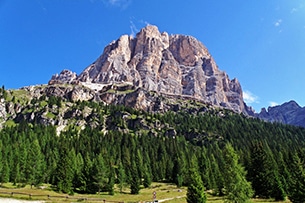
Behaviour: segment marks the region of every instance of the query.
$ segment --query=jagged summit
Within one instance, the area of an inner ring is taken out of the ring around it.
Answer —
[[[87,67],[77,78],[80,82],[105,84],[116,83],[127,83],[148,91],[154,91],[170,95],[184,95],[192,97],[217,106],[221,106],[239,112],[247,113],[248,109],[243,100],[242,91],[241,86],[237,79],[230,80],[226,73],[218,69],[217,65],[205,46],[194,37],[182,35],[169,35],[165,32],[161,33],[155,25],[148,25],[138,32],[135,37],[124,35],[117,40],[112,42],[106,46],[102,55],[92,64]]]
[[[292,100],[291,101],[283,103],[283,104],[272,107],[268,107],[268,109],[263,108],[259,114],[256,114],[256,117],[271,122],[278,122],[293,125],[305,127],[305,107],[301,107],[298,103]]]

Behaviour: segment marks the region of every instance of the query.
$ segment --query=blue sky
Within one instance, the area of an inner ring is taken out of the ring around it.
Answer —
[[[305,85],[305,0],[299,0],[288,1],[284,0],[253,1],[237,0],[228,1],[210,0],[175,1],[153,0],[20,0],[0,0],[0,84],[8,88],[18,88],[23,86],[47,83],[53,74],[58,73],[63,69],[69,69],[79,74],[100,55],[107,44],[125,34],[134,34],[147,24],[157,25],[161,32],[165,31],[171,34],[181,34],[192,35],[198,39],[209,49],[220,69],[227,72],[231,79],[238,78],[242,86],[247,104],[252,106],[258,111],[263,107],[282,103],[293,99],[303,106],[305,105],[304,89]]]

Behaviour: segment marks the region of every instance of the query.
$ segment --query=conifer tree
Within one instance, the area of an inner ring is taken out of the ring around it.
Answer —
[[[209,173],[211,166],[210,168],[210,163],[209,159],[207,155],[207,149],[205,148],[203,148],[200,155],[199,163],[200,173],[202,180],[203,181],[205,186],[207,189],[211,189],[213,187],[210,187],[210,177]]]
[[[10,170],[8,162],[6,159],[4,159],[2,165],[2,169],[0,179],[1,184],[4,183],[9,182]]]
[[[239,203],[244,203],[246,202],[252,197],[253,193],[250,182],[249,183],[246,179],[246,172],[244,168],[239,164],[239,158],[231,144],[226,144],[225,148],[223,152],[224,162],[224,169],[223,174],[225,178],[224,179],[224,187],[226,195],[226,202]]]
[[[89,155],[89,152],[87,152],[84,158],[84,163],[82,171],[82,176],[80,177],[81,185],[80,190],[87,193],[93,193],[95,192],[94,185],[92,182],[92,169],[93,163]]]
[[[123,188],[126,182],[126,177],[127,179],[124,168],[122,163],[120,162],[118,169],[117,180],[118,180],[118,184],[120,192],[121,194],[123,190]]]
[[[145,151],[144,150],[143,161],[143,184],[145,188],[149,187],[151,185],[152,181],[152,172],[151,161],[147,151]],[[149,147],[148,146],[144,146],[144,149],[147,150]],[[145,136],[146,139],[149,136]],[[144,142],[143,145],[145,142],[144,140]],[[143,135],[142,137],[144,137]],[[141,144],[142,146],[142,143]]]
[[[98,194],[100,194],[102,188],[106,186],[108,179],[108,171],[105,165],[103,156],[101,155],[103,154],[99,154],[95,160],[94,159],[93,165],[91,171],[91,173],[92,177],[90,182],[94,184],[97,189]]]
[[[145,164],[144,165],[143,170],[144,168],[143,175],[143,184],[145,188],[147,188],[151,185],[152,181],[150,169],[149,165]]]
[[[2,155],[2,151],[0,150],[0,187],[2,183],[2,177],[1,179],[3,172],[2,174],[3,170],[3,162]],[[2,149],[3,149],[2,142],[0,139],[0,149]]]
[[[211,158],[211,168],[212,170],[210,171],[212,176],[213,176],[213,180],[215,181],[215,186],[212,188],[214,193],[220,196],[224,195],[223,194],[223,190],[222,192],[224,185],[224,179],[220,171],[220,168],[213,154],[212,153],[210,160]]]
[[[187,203],[204,203],[206,202],[206,198],[204,185],[200,176],[198,172],[198,168],[197,161],[192,160],[191,165],[190,173],[187,191],[186,200],[187,198]]]
[[[297,153],[295,153],[292,158],[291,169],[291,174],[290,185],[288,195],[290,201],[294,203],[303,203],[305,199],[305,169],[304,164],[299,157]]]
[[[76,155],[76,159],[74,164],[75,164],[74,168],[75,168],[74,172],[73,183],[74,189],[78,188],[82,186],[81,179],[80,177],[82,176],[82,170],[84,166],[84,161],[82,156],[81,153],[79,153]]]
[[[75,149],[67,150],[69,149],[65,146],[64,146],[61,151],[59,157],[59,161],[57,164],[57,166],[55,178],[55,183],[59,192],[69,193],[73,193],[72,187],[73,185],[74,167],[73,162],[74,157],[73,156],[74,153],[71,151]]]
[[[139,194],[140,188],[140,179],[137,168],[135,161],[133,159],[132,163],[131,176],[130,184],[131,194]]]
[[[284,160],[283,153],[280,151],[276,157],[277,159],[276,161],[278,165],[278,169],[280,177],[280,181],[282,182],[283,187],[286,194],[288,193],[290,179],[290,175],[288,167],[285,161]],[[283,148],[282,150],[284,151]]]
[[[184,169],[182,160],[178,157],[177,157],[174,162],[173,173],[173,178],[174,182],[177,186],[178,188],[182,187],[183,183],[183,179]]]
[[[21,183],[26,184],[27,180],[26,182],[26,172],[27,164],[28,150],[29,146],[28,142],[24,142],[20,144],[19,151],[20,151],[19,154],[20,155],[19,159],[20,175],[20,179]]]
[[[284,200],[286,195],[282,184],[280,178],[277,165],[273,157],[273,155],[267,143],[263,144],[262,142],[256,142],[252,148],[251,153],[252,151],[251,158],[251,166],[249,172],[250,177],[252,182],[252,186],[255,192],[255,196],[258,196],[264,198],[274,198],[277,200]]]
[[[115,174],[114,169],[112,165],[110,165],[110,167],[108,175],[108,182],[107,186],[108,194],[110,195],[114,195],[114,190],[115,178]]]
[[[32,144],[29,148],[28,153],[26,169],[26,176],[27,184],[28,182],[31,186],[31,188],[34,184],[36,186],[42,183],[43,172],[44,166],[44,157],[42,153],[41,154],[41,149],[39,143],[40,142],[36,139],[35,139]]]
[[[19,148],[18,150],[16,150],[13,156],[13,160],[14,164],[12,165],[11,172],[11,178],[10,178],[14,185],[16,185],[16,183],[20,183],[20,154]],[[0,163],[1,161],[1,152],[0,154]],[[0,149],[1,147],[1,142],[0,144]],[[16,145],[15,148],[17,148]],[[1,168],[1,165],[0,167]],[[0,170],[1,172],[1,169]]]

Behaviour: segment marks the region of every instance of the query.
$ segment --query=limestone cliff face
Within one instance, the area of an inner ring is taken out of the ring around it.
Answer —
[[[243,101],[242,91],[241,86],[237,79],[230,80],[226,73],[218,69],[217,65],[205,46],[194,37],[181,35],[173,35],[169,36],[166,32],[160,33],[156,26],[148,25],[139,32],[135,38],[125,35],[109,44],[104,50],[103,54],[92,64],[85,69],[78,77],[78,81],[89,83],[100,83],[104,84],[115,83],[124,83],[131,84],[149,91],[154,91],[170,95],[187,95],[211,104],[224,107],[239,112],[248,112],[247,108]]]

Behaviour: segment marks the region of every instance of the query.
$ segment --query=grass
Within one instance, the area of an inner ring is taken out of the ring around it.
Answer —
[[[56,116],[51,112],[47,112],[46,117],[50,119],[54,119]]]
[[[124,94],[128,94],[136,91],[136,89],[129,89],[122,91],[122,90],[108,89],[110,90],[106,91],[106,93],[110,93],[119,95]]]
[[[109,195],[106,193],[102,193],[99,195],[92,195],[74,194],[72,197],[75,203],[77,199],[86,198],[97,198],[101,199],[100,203],[104,199],[108,201],[136,202],[143,201],[153,201],[153,192],[155,191],[157,194],[157,199],[174,198],[178,196],[184,196],[186,193],[186,188],[178,189],[175,185],[163,183],[153,183],[150,188],[144,188],[140,190],[140,194],[136,195],[131,195],[129,188],[124,188],[123,193],[119,193],[117,187],[115,190],[115,195]],[[38,189],[33,187],[32,189],[27,185],[26,187],[18,188],[11,183],[5,183],[0,190],[0,197],[11,197],[10,193],[14,193],[12,197],[18,199],[30,199],[28,194],[32,194],[32,200],[44,200],[48,202],[60,202],[58,203],[66,202],[70,202],[65,199],[66,194],[58,193],[51,190],[49,186],[45,189]],[[48,195],[53,196],[60,196],[63,198],[54,198],[48,199]],[[26,195],[20,194],[15,194],[18,193],[23,193]],[[1,194],[5,192],[8,194]],[[39,194],[39,197],[35,196]],[[91,201],[85,201],[87,203]],[[97,200],[93,202],[98,202]]]
[[[8,94],[8,100],[11,101],[12,101],[13,97],[15,97],[15,99],[17,102],[18,103],[23,104],[21,105],[27,104],[30,99],[30,97],[27,91],[25,90],[17,89],[19,90],[14,90],[8,91],[12,94]]]
[[[48,105],[47,101],[43,100],[45,101],[41,101],[39,105],[40,105],[41,109],[42,108]]]
[[[136,195],[131,195],[129,188],[124,188],[123,192],[120,194],[118,188],[115,188],[115,195],[108,195],[107,193],[103,193],[94,195],[75,194],[68,199],[64,198],[67,196],[66,194],[58,193],[50,189],[50,185],[43,185],[46,187],[43,189],[33,188],[31,189],[28,185],[24,187],[19,188],[11,183],[4,183],[0,189],[0,197],[11,197],[11,193],[13,192],[13,198],[20,199],[30,199],[28,194],[32,194],[32,200],[43,200],[47,202],[67,203],[68,202],[84,202],[89,203],[89,200],[85,200],[81,201],[80,199],[89,198],[98,198],[102,201],[91,201],[96,203],[103,202],[103,200],[110,201],[125,202],[136,202],[153,201],[153,193],[156,192],[156,198],[160,200],[163,199],[169,199],[166,203],[186,203],[186,194],[187,188],[178,188],[174,185],[165,183],[153,183],[150,188],[144,188],[140,190],[140,194]],[[209,194],[206,196],[208,197],[207,202],[218,203],[224,203],[223,197],[218,197],[212,196]],[[252,199],[253,203],[266,203],[275,202],[272,200],[256,199]],[[57,198],[52,198],[48,199],[48,195],[53,196],[57,196]],[[16,194],[17,193],[24,193],[28,195]],[[289,201],[285,201],[281,203],[290,203]],[[2,194],[3,192],[7,192],[7,194]],[[39,195],[38,197],[34,195]]]
[[[8,127],[12,127],[17,125],[16,124],[13,120],[7,120],[4,125],[4,126]]]

